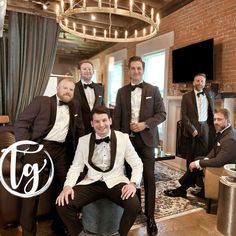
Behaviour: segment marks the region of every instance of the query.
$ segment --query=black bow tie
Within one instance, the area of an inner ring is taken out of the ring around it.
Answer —
[[[65,102],[60,100],[59,102],[59,106],[65,105],[69,105],[69,104]]]
[[[198,92],[197,95],[199,97],[201,95],[205,96],[203,95],[205,94],[204,91],[200,92]]]
[[[92,83],[88,84],[85,84],[83,85],[84,87],[85,90],[88,86],[89,87],[93,89],[94,87]]]
[[[141,83],[137,85],[131,85],[131,90],[134,91],[137,87],[142,88],[143,88],[143,83]]]
[[[103,142],[109,143],[110,139],[108,135],[107,137],[100,139],[96,139],[95,142],[97,144],[99,144]]]

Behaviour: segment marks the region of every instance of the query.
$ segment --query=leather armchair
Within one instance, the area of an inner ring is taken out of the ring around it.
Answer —
[[[220,176],[225,175],[227,175],[223,167],[218,168],[208,167],[206,168],[205,169],[205,178],[204,182],[205,188],[205,196],[207,199],[207,213],[210,213],[212,200],[218,200],[219,184],[219,180]]]
[[[21,207],[21,198],[13,195],[6,190],[0,181],[0,227],[5,228],[19,224],[19,220]],[[51,186],[48,190],[43,193],[40,197],[38,211],[38,216],[49,214],[52,210],[54,204],[53,195],[53,189]],[[0,150],[8,147],[15,142],[14,134],[10,131],[0,130]],[[11,154],[8,154],[5,158],[3,163],[2,170],[5,182],[10,186],[10,175],[9,177],[10,169],[10,162]],[[16,177],[18,182],[22,172],[22,164],[19,159],[16,164]],[[2,153],[0,151],[0,157],[1,157]]]

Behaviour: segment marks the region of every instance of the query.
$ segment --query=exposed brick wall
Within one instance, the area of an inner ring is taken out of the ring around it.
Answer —
[[[215,49],[214,52],[214,82],[220,83],[220,89],[223,90],[226,83],[231,84],[232,91],[236,92],[236,0],[194,0],[194,1],[166,17],[161,20],[159,35],[172,31],[174,31],[174,46],[172,49],[183,47],[187,45],[211,38],[214,38]],[[134,55],[135,49],[134,44],[130,45],[125,45],[119,44],[99,54],[99,57],[103,57],[104,55],[126,47],[128,48],[128,57]],[[172,63],[171,50],[170,53],[170,58],[168,78],[169,86],[172,86],[171,82],[172,80]],[[128,77],[125,78],[125,83],[128,83]]]
[[[196,0],[170,15],[161,20],[160,34],[171,31],[174,31],[175,35],[174,40],[174,48],[178,48],[210,38],[214,38],[215,49],[214,52],[214,76],[215,82],[221,83],[220,84],[221,89],[224,89],[223,84],[231,82],[233,91],[236,91],[236,38],[236,0],[213,0],[215,1],[207,0]],[[169,75],[169,81],[172,81],[172,72],[171,74],[172,66],[170,62]]]

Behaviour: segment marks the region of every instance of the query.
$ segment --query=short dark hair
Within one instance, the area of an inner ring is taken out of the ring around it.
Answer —
[[[111,118],[110,111],[106,106],[96,106],[98,107],[94,107],[91,112],[91,122],[93,119],[93,115],[96,114],[107,114],[108,118]]]
[[[130,58],[128,63],[128,67],[130,70],[130,66],[132,62],[137,61],[141,62],[142,63],[143,71],[145,68],[145,63],[142,59],[142,58],[138,56],[134,56]]]
[[[217,108],[219,109],[215,109],[214,112],[215,113],[219,113],[223,114],[224,118],[228,120],[229,122],[230,117],[230,113],[228,109],[224,108]]]
[[[79,62],[78,69],[81,69],[81,65],[85,63],[88,63],[92,65],[93,69],[94,69],[93,63],[91,61],[87,60],[83,60]]]
[[[198,73],[196,74],[195,74],[194,78],[198,76],[201,76],[205,78],[206,80],[206,74],[202,73]]]

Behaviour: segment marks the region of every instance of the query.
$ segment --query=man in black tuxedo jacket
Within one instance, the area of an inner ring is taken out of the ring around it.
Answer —
[[[81,78],[80,81],[76,83],[75,87],[74,98],[79,101],[81,105],[82,115],[83,120],[85,129],[85,134],[87,134],[93,131],[93,129],[90,122],[91,118],[91,112],[93,108],[99,106],[104,105],[104,90],[102,86],[93,82],[92,81],[92,77],[94,72],[94,68],[92,62],[88,61],[81,61],[79,65],[80,75]]]
[[[183,95],[181,106],[181,110],[182,120],[184,127],[184,135],[186,136],[187,160],[187,169],[189,164],[193,161],[195,157],[200,156],[204,156],[211,150],[213,145],[212,140],[208,137],[214,137],[215,133],[213,122],[214,102],[214,98],[212,93],[205,90],[206,78],[206,74],[200,73],[195,75],[193,83],[193,90]]]
[[[159,141],[157,125],[161,124],[166,118],[166,114],[163,100],[159,91],[158,87],[153,86],[143,81],[142,76],[143,78],[144,68],[145,64],[140,57],[134,56],[129,59],[128,68],[129,66],[129,74],[131,79],[131,83],[118,90],[114,112],[114,119],[113,121],[114,129],[130,134],[130,139],[135,149],[142,161],[144,169],[143,172],[145,195],[145,213],[147,217],[147,231],[149,235],[156,235],[158,230],[154,219],[155,203],[155,194],[156,190],[155,185],[154,167],[155,161],[154,154],[154,150],[157,146]],[[127,175],[129,176],[129,168],[126,168]],[[140,191],[136,193],[140,195]]]
[[[51,97],[43,96],[36,97],[25,109],[19,116],[14,125],[14,130],[16,141],[27,140],[31,140],[43,145],[50,155],[53,161],[55,174],[53,183],[58,192],[62,187],[69,167],[72,162],[75,149],[76,149],[78,138],[84,134],[84,129],[81,114],[80,104],[73,100],[73,96],[75,84],[71,79],[65,78],[60,80],[57,86],[57,94]],[[36,218],[39,196],[26,198],[22,198],[22,206],[20,220],[23,236],[36,236]],[[43,165],[43,162],[45,158],[46,154],[42,151],[37,153],[25,155],[21,158],[23,165],[37,163],[40,169]],[[42,170],[39,175],[39,182],[42,186],[42,180],[44,175]],[[32,177],[31,175],[23,180],[23,187]]]
[[[192,186],[196,183],[196,179],[202,169],[206,167],[221,167],[227,164],[236,164],[235,145],[236,147],[236,131],[232,127],[229,120],[229,111],[223,108],[221,109],[215,110],[214,117],[214,124],[216,131],[216,137],[214,142],[213,149],[205,156],[197,157],[195,161],[191,162],[187,171],[179,180],[181,186],[175,189],[165,190],[164,194],[171,197],[187,197],[187,189]]]

